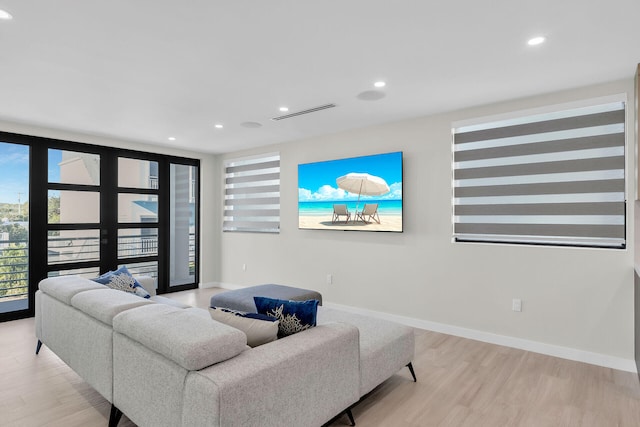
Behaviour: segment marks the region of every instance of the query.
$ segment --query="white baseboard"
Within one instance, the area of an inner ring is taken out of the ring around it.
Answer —
[[[533,352],[594,365],[635,373],[637,372],[635,361],[631,359],[627,359],[555,345],[518,338],[495,334],[487,332],[418,319],[344,305],[332,303],[324,301],[323,305],[330,308],[335,308],[354,313],[396,322],[417,328],[489,343]]]
[[[209,282],[205,283],[201,282],[200,284],[199,282],[199,288],[202,289],[206,289],[211,288],[220,287],[218,283],[214,282]]]
[[[199,287],[204,289],[209,288],[213,288],[215,287],[230,290],[242,289],[243,288],[247,286],[241,286],[237,285],[218,282],[209,282],[207,283],[201,283]]]

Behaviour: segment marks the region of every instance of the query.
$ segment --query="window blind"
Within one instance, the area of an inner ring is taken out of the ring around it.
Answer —
[[[626,209],[625,190],[625,103],[620,101],[468,126],[453,127],[454,190],[453,205],[454,240],[515,243],[624,248],[626,243],[625,216]]]
[[[280,153],[272,153],[259,156],[225,161],[225,195],[223,231],[235,231],[256,232],[279,233],[280,223]]]

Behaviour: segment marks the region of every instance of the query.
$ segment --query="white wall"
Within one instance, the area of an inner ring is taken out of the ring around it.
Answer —
[[[620,93],[628,93],[628,175],[634,177],[633,118],[633,80],[624,81],[410,120],[226,155],[218,159],[218,179],[223,179],[220,164],[226,158],[279,150],[281,154],[281,233],[277,235],[222,233],[220,282],[231,287],[273,282],[319,290],[326,301],[480,332],[549,345],[557,350],[563,347],[625,361],[633,360],[633,239],[629,238],[629,250],[617,250],[514,246],[509,245],[452,243],[451,122]],[[404,151],[404,234],[299,230],[297,222],[297,164],[392,151]],[[522,298],[524,311],[518,313],[511,311],[512,298]],[[627,180],[629,200],[635,195],[634,179]],[[628,203],[627,218],[633,218],[633,203]],[[333,274],[333,285],[325,284],[328,273]],[[628,225],[628,236],[633,236],[633,220]],[[218,216],[217,227],[222,227]]]
[[[213,155],[194,152],[167,147],[162,147],[135,142],[79,133],[44,128],[25,124],[0,121],[0,131],[58,139],[75,142],[127,149],[197,159],[201,161],[201,195],[206,195],[201,197],[201,259],[207,261],[201,263],[201,283],[216,281],[220,269],[219,262],[219,232],[216,225],[211,220],[212,212],[219,212],[219,198],[208,196],[216,191],[219,184],[218,179],[219,172]]]

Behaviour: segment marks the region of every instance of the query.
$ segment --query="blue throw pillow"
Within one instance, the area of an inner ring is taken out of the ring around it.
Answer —
[[[110,288],[132,293],[144,298],[150,298],[150,295],[131,274],[124,265],[117,270],[108,272],[92,280],[98,283],[105,285]]]
[[[316,326],[316,321],[318,300],[296,301],[283,300],[265,297],[253,297],[258,313],[279,319],[279,331],[278,335],[281,337],[291,335],[310,328]]]

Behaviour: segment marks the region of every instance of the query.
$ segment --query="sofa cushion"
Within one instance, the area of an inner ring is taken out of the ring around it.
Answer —
[[[108,325],[112,325],[114,316],[126,310],[144,305],[153,304],[151,301],[139,297],[133,294],[105,288],[101,285],[101,289],[90,290],[76,294],[71,300],[71,305],[87,314]]]
[[[279,319],[256,313],[249,313],[218,307],[211,307],[209,310],[212,318],[222,323],[226,324],[242,331],[247,335],[247,344],[252,347],[256,347],[263,344],[277,340]]]
[[[254,297],[255,303],[258,313],[279,319],[279,336],[284,337],[307,329],[316,325],[316,317],[318,304],[318,300],[297,301],[290,301],[272,298],[262,297]]]
[[[187,304],[185,304],[174,299],[161,296],[157,295],[153,295],[148,299],[155,302],[164,304],[172,306],[179,308],[190,308],[191,306]]]
[[[94,289],[104,289],[103,285],[101,285],[90,280],[74,275],[72,276],[61,276],[44,279],[39,282],[39,289],[45,293],[66,304],[70,305],[73,296],[81,292]]]
[[[188,370],[198,370],[233,357],[239,354],[246,349],[246,335],[237,329],[213,320],[205,310],[195,308],[181,309],[163,304],[151,304],[122,312],[113,318],[113,329],[152,350],[161,354]]]
[[[364,395],[412,361],[414,354],[414,330],[408,326],[389,321],[332,308],[319,307],[317,318],[318,325],[336,322],[346,323],[357,327],[359,331],[360,353],[360,394]]]
[[[108,272],[92,280],[96,282],[104,285],[112,289],[116,289],[122,291],[132,293],[144,298],[150,298],[150,295],[131,274],[124,265],[115,271]]]

